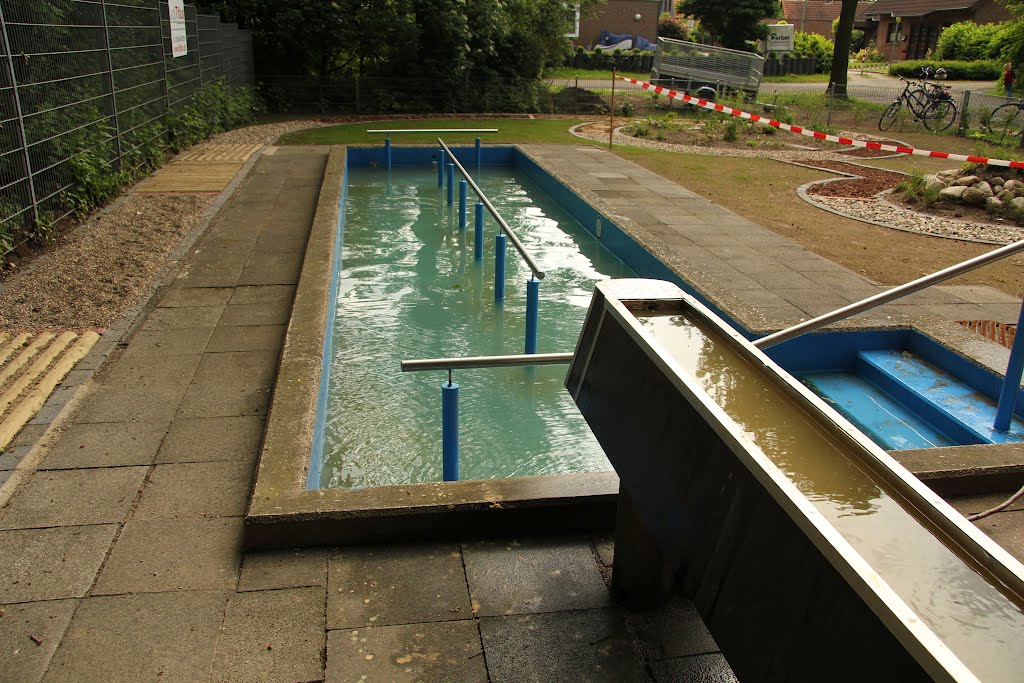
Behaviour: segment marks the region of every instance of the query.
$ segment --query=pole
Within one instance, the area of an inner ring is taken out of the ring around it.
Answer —
[[[496,301],[503,300],[505,295],[505,277],[506,235],[500,232],[496,235],[495,250],[495,291],[494,296]]]
[[[390,136],[387,136],[385,140],[385,146],[386,168],[389,172],[392,168],[392,158],[391,141]]]
[[[438,187],[444,187],[444,177],[446,161],[446,153],[443,148],[438,150],[438,162],[437,166],[438,170]]]
[[[483,257],[484,223],[484,207],[483,203],[478,201],[475,206],[474,252],[474,257],[476,261],[481,261]]]
[[[968,114],[970,101],[971,91],[967,90],[963,92],[963,94],[960,111],[960,118],[957,127],[956,135],[962,137],[966,135],[969,116]]]
[[[461,180],[459,184],[459,227],[460,231],[465,232],[467,225],[467,184],[466,180]]]
[[[540,281],[532,277],[527,282],[527,299],[525,333],[525,354],[536,354],[537,350],[538,328],[539,296],[539,291]]]
[[[609,135],[609,149],[612,149],[613,143],[614,120],[615,98],[615,92],[616,80],[617,80],[615,67],[613,67],[612,74],[611,103],[610,112]]]
[[[475,156],[476,166],[478,170],[481,168],[482,163],[482,159],[481,138],[476,136],[475,143]]]
[[[33,225],[40,225],[40,220],[32,167],[32,162],[28,147],[24,123],[23,112],[16,73],[13,63],[14,57],[11,50],[7,27],[4,17],[2,6],[0,6],[0,35],[3,41],[3,50],[6,55],[6,61],[8,73],[12,87],[17,123],[17,143],[24,159],[25,175],[29,191],[30,208],[32,213]]]
[[[454,202],[454,164],[450,162],[447,165],[447,203],[450,207]]]
[[[1007,432],[1011,424],[1018,392],[1024,368],[1024,301],[1022,307],[1019,316],[1015,335],[999,399],[995,421],[993,427],[996,431]]]
[[[459,447],[459,406],[458,402],[459,390],[459,385],[452,382],[449,374],[449,380],[441,384],[442,394],[442,456],[443,482],[459,481],[460,476]]]

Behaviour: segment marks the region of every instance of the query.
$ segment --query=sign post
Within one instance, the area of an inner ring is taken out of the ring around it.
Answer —
[[[168,0],[172,58],[181,57],[187,55],[187,44],[186,23],[183,0]]]

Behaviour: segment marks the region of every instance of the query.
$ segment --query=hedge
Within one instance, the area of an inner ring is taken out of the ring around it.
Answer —
[[[637,50],[616,50],[612,51],[600,50],[587,51],[580,47],[572,55],[564,65],[580,69],[606,70],[610,71],[613,67],[620,71],[635,72],[649,72],[652,68],[655,53]]]
[[[998,61],[951,61],[918,60],[893,63],[889,68],[889,75],[913,78],[920,78],[922,67],[930,67],[933,73],[940,68],[945,69],[947,80],[975,80],[982,81],[989,80],[994,81],[1001,77],[1003,71],[1002,66]]]

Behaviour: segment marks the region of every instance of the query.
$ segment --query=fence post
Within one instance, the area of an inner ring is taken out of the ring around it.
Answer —
[[[575,100],[574,115],[578,116],[579,112],[579,79],[578,74],[575,77],[575,86],[574,90],[575,94]]]
[[[673,97],[669,96],[668,99],[668,110],[671,114],[673,105]],[[670,77],[670,91],[675,91],[675,81],[674,77]]]
[[[109,33],[109,24],[107,15],[106,0],[100,0],[103,27],[103,39],[106,56],[106,73],[110,91],[114,129],[114,134],[115,152],[117,164],[117,169],[121,167],[122,160],[120,126],[119,127],[117,100],[113,74],[112,57]]]
[[[163,23],[160,12],[160,1],[156,0],[157,10],[156,15],[160,30],[161,58],[160,66],[161,70],[161,81],[164,98],[164,126],[169,138],[171,133],[168,118],[171,113],[171,105],[170,101],[167,64],[167,55],[164,51],[163,47],[164,43]],[[170,17],[168,13],[168,39],[170,30]]]
[[[966,135],[969,115],[968,116],[971,91],[967,90],[963,94],[960,113],[960,119],[958,123],[956,134],[957,135],[962,137]]]
[[[24,157],[26,173],[30,195],[30,207],[32,212],[33,222],[37,226],[40,222],[31,159],[28,148],[24,125],[24,118],[13,60],[7,28],[3,13],[3,7],[0,3],[0,32],[3,42],[3,50],[7,58],[8,72],[11,82],[14,97],[19,136],[18,138]]]
[[[835,83],[830,83],[827,92],[827,120],[826,125],[831,127],[832,123],[833,102],[835,91]]]

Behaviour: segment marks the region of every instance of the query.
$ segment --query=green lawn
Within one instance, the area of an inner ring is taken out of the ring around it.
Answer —
[[[777,83],[827,82],[830,80],[830,74],[813,74],[795,75],[773,76],[762,76],[762,82]]]
[[[374,122],[363,122],[310,129],[288,134],[279,139],[278,144],[383,144],[384,134],[366,134],[367,129],[455,128],[496,128],[499,132],[478,134],[485,143],[561,143],[590,144],[586,141],[573,136],[567,131],[571,126],[589,119],[545,119],[469,118],[463,119],[443,118],[435,119],[397,120]],[[471,144],[478,135],[471,133],[456,134],[412,133],[391,135],[394,144],[434,144],[440,135],[448,144]]]
[[[578,76],[581,79],[600,79],[605,78],[610,79],[612,74],[611,70],[577,69],[573,67],[561,67],[557,68],[549,68],[545,70],[543,77],[549,79],[559,79],[572,80]],[[628,78],[649,80],[650,72],[628,72],[620,71],[616,74]]]

